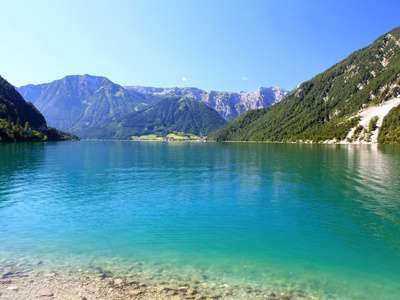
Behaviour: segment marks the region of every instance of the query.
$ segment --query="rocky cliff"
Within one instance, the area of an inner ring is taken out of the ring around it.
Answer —
[[[197,88],[161,88],[137,86],[125,86],[126,89],[133,90],[140,93],[154,96],[163,97],[177,96],[191,98],[195,100],[204,102],[216,110],[224,119],[228,121],[249,110],[253,109],[264,108],[280,101],[283,97],[287,95],[288,91],[277,87],[265,88],[261,87],[255,92],[221,92],[213,91],[207,92]]]

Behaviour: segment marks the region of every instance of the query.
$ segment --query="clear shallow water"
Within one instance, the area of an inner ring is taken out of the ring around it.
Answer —
[[[167,276],[205,274],[210,282],[217,280],[232,286],[243,284],[300,288],[320,298],[359,299],[398,299],[400,295],[400,147],[365,145],[311,145],[244,143],[173,143],[151,142],[62,142],[58,143],[25,143],[0,145],[0,265],[14,262],[35,263],[40,260],[49,268],[67,265],[78,268],[103,265],[129,275],[159,273]]]

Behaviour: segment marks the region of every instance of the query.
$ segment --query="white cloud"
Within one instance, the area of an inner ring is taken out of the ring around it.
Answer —
[[[250,78],[246,77],[241,77],[241,80],[244,81],[248,80]]]
[[[183,81],[187,81],[187,78],[185,77],[182,78]]]

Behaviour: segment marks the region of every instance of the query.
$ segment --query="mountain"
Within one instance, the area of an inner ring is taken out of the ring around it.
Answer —
[[[209,92],[196,88],[160,88],[137,86],[125,86],[126,89],[135,91],[147,95],[162,97],[184,97],[203,102],[218,111],[223,118],[228,121],[249,110],[267,107],[275,103],[279,102],[282,98],[288,94],[288,91],[277,87],[265,88],[260,87],[257,91],[252,93],[244,92],[219,92],[213,91]]]
[[[82,76],[78,75],[67,76],[62,79],[51,82],[46,84],[22,86],[17,89],[26,100],[31,102],[41,111],[52,126],[78,134],[89,126],[96,125],[107,120],[111,120],[127,113],[131,113],[145,108],[156,99],[133,91],[127,90],[104,77],[96,76],[91,76],[86,74]]]
[[[279,88],[259,88],[255,93],[208,92],[195,88],[158,88],[133,86],[123,87],[104,77],[87,75],[71,75],[47,84],[21,86],[17,89],[26,100],[30,101],[43,113],[49,124],[63,130],[67,130],[84,138],[120,138],[127,135],[120,135],[121,130],[111,127],[115,122],[128,114],[134,115],[140,111],[145,110],[157,102],[165,99],[178,98],[190,99],[205,104],[214,109],[227,120],[231,119],[245,111],[270,105],[281,100],[288,92]],[[205,111],[203,106],[192,104],[192,109],[196,108]],[[200,126],[201,135],[210,131]],[[223,125],[219,120],[216,124]],[[126,123],[121,121],[120,126]]]
[[[129,139],[142,136],[154,135],[154,138],[159,137],[167,137],[170,133],[175,133],[182,136],[191,135],[202,137],[223,126],[226,122],[216,111],[205,104],[195,100],[180,98],[166,98],[154,103],[151,107],[144,110],[133,113],[127,114],[113,120],[109,123],[102,123],[97,126],[92,126],[82,131],[83,136],[87,138],[125,139]]]
[[[33,104],[29,102],[27,103],[14,87],[3,78],[0,75],[0,142],[29,141],[54,140],[73,139],[77,139],[77,137],[53,128],[48,128],[44,117],[36,108]]]
[[[5,79],[0,76],[0,119],[6,119],[10,118],[16,125],[18,118],[21,124],[25,124],[27,121],[35,130],[43,129],[47,128],[46,120],[40,112],[36,108],[32,103],[26,102],[23,98],[15,89],[12,85],[8,83]]]
[[[211,135],[210,139],[218,141],[234,140],[239,141],[284,141],[288,142],[301,141],[364,142],[400,143],[400,110],[398,106],[400,101],[400,26],[377,39],[373,44],[355,52],[347,58],[320,74],[298,86],[280,102],[266,108],[248,111],[231,121]]]

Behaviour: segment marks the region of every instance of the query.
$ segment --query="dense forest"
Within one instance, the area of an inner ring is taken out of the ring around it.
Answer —
[[[282,141],[286,142],[301,141],[312,141],[317,142],[334,139],[339,140],[345,139],[349,130],[357,125],[358,120],[354,115],[362,108],[378,104],[400,95],[400,28],[397,28],[379,38],[371,45],[353,53],[349,57],[308,81],[301,84],[280,102],[264,109],[249,111],[236,118],[210,136],[210,140],[223,141],[231,140],[242,141]],[[387,117],[382,126],[379,138],[379,142],[400,142],[395,133],[393,121],[398,120],[400,115],[400,110],[393,110]]]
[[[400,143],[400,106],[398,106],[390,111],[388,115],[384,118],[383,122],[378,139],[378,143],[389,144],[396,144]]]
[[[6,80],[0,76],[0,119],[7,120],[16,124],[25,124],[27,121],[34,129],[45,128],[46,126],[46,121],[42,114],[40,113],[32,103],[26,102],[14,87]]]

